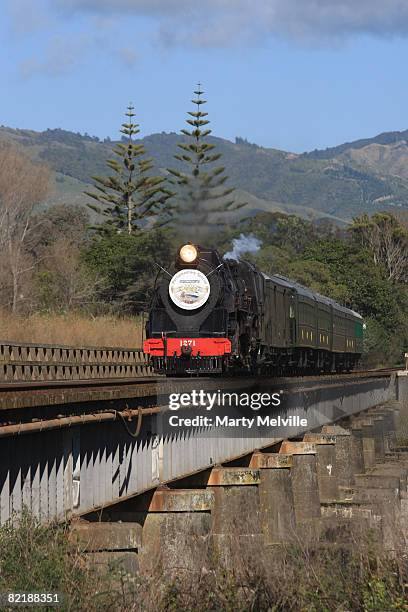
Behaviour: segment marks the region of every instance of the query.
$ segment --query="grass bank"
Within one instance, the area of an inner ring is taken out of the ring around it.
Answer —
[[[21,342],[60,344],[75,346],[119,346],[129,348],[141,347],[142,343],[142,317],[126,317],[122,318],[109,315],[90,317],[77,313],[63,315],[51,314],[36,314],[24,316],[13,315],[8,312],[0,311],[0,340],[11,340]]]

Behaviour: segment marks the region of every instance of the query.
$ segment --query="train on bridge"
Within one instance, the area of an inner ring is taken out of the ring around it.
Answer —
[[[359,362],[363,348],[363,319],[358,313],[283,276],[263,274],[252,262],[222,258],[217,251],[189,243],[180,247],[170,273],[162,268],[156,280],[146,328],[145,353],[149,355],[155,372],[169,376],[250,372],[254,374],[295,375],[351,371]]]

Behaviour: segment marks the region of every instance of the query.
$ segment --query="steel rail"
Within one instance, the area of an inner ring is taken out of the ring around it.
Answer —
[[[364,370],[356,373],[294,377],[233,377],[225,378],[211,377],[167,378],[163,376],[151,376],[119,379],[115,378],[47,381],[21,381],[9,383],[0,382],[0,412],[30,409],[35,408],[84,403],[92,410],[91,403],[113,400],[139,399],[165,393],[167,388],[181,392],[201,386],[208,386],[213,390],[238,386],[242,389],[246,386],[250,389],[260,385],[271,388],[283,388],[289,389],[296,387],[299,392],[314,387],[329,386],[341,384],[346,384],[350,381],[366,380],[374,377],[379,378],[395,375],[397,369]]]
[[[317,380],[325,381],[352,378],[378,376],[386,376],[391,374],[400,370],[400,368],[384,368],[376,370],[372,370],[358,371],[340,374],[336,373],[304,376],[262,376],[235,376],[219,378],[206,376],[204,377],[167,377],[164,375],[124,378],[114,378],[63,380],[49,380],[0,382],[0,393],[21,390],[21,391],[32,390],[42,390],[58,388],[99,387],[135,385],[146,383],[151,384],[160,382],[164,383],[174,381],[178,382],[219,381],[223,383],[234,380],[263,381],[273,381],[277,383],[281,382],[294,384],[307,382],[311,383]]]
[[[76,388],[105,387],[114,386],[114,387],[130,385],[153,384],[159,380],[160,376],[147,376],[145,377],[121,378],[87,379],[67,380],[49,380],[27,381],[0,382],[0,393],[4,393],[16,391],[42,390],[63,388],[64,389]]]

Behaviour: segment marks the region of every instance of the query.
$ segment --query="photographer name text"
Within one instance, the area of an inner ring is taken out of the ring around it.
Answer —
[[[269,416],[243,417],[232,418],[227,416],[218,416],[212,417],[199,415],[191,418],[181,417],[177,415],[173,415],[169,417],[169,425],[172,427],[223,427],[234,428],[241,427],[250,429],[254,427],[280,427],[284,428],[289,427],[307,427],[308,423],[307,419],[296,416],[280,417],[282,416],[273,417]]]

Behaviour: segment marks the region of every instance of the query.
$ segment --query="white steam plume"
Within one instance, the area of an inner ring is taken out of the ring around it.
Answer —
[[[248,253],[256,253],[260,248],[262,244],[261,240],[252,235],[247,236],[242,234],[237,238],[233,239],[233,247],[232,251],[228,252],[224,255],[224,259],[233,259],[238,261],[243,254]]]

